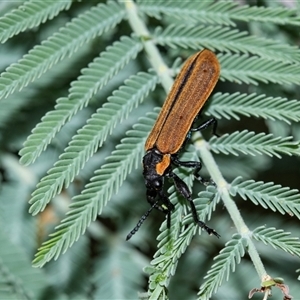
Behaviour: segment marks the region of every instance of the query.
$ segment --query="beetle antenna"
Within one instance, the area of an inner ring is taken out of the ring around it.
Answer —
[[[158,202],[158,199],[148,210],[140,219],[137,224],[133,229],[133,231],[132,229],[128,235],[127,234],[126,241],[127,241],[136,233],[147,218],[155,206],[157,206]]]

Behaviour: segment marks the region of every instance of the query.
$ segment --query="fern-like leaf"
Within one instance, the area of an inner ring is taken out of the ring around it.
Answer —
[[[44,290],[48,287],[47,279],[45,273],[40,270],[33,269],[28,259],[28,255],[25,250],[24,245],[20,246],[12,242],[11,237],[9,237],[2,231],[3,227],[1,223],[0,238],[0,279],[0,299],[21,299],[42,299]],[[5,288],[7,293],[6,297],[4,296]]]
[[[139,251],[134,249],[128,243],[126,244],[122,239],[114,238],[115,243],[109,247],[101,248],[101,254],[97,260],[93,264],[93,273],[92,281],[94,285],[93,299],[137,299],[137,290],[140,290],[144,284],[144,280],[142,272],[143,266],[147,263],[146,260]]]
[[[227,5],[223,5],[225,4],[220,2],[215,2],[211,0],[205,1],[200,1],[176,2],[169,0],[165,1],[163,0],[159,0],[154,2],[150,0],[139,0],[138,2],[140,10],[147,14],[156,18],[161,19],[163,14],[171,16],[183,21],[204,22],[202,23],[229,25],[234,26],[235,24],[228,17],[224,12],[233,8],[237,5],[227,2]],[[218,14],[218,18],[216,18],[216,14]]]
[[[158,81],[158,76],[145,73],[139,73],[138,75],[134,75],[126,81],[126,85],[120,87],[103,107],[97,110],[97,112],[88,120],[86,125],[75,135],[63,154],[59,158],[54,167],[48,171],[48,175],[42,178],[36,189],[33,193],[30,202],[31,205],[30,212],[35,215],[44,209],[47,204],[55,195],[61,191],[63,185],[68,186],[70,183],[83,167],[85,163],[97,150],[100,147],[107,136],[113,129],[116,125],[121,123],[138,104],[148,95],[150,91],[154,89]]]
[[[104,85],[132,59],[134,59],[142,47],[141,43],[134,39],[128,37],[124,37],[119,41],[115,42],[113,45],[108,47],[105,52],[102,52],[100,56],[90,63],[88,68],[83,69],[82,74],[72,85],[69,98],[62,98],[58,99],[57,104],[54,111],[50,111],[42,118],[42,122],[37,125],[33,130],[31,135],[27,139],[24,144],[24,148],[18,153],[22,156],[20,160],[22,164],[27,165],[33,163],[36,159],[52,140],[55,135],[65,123],[68,120],[78,112],[83,106],[87,105],[92,96],[96,94]]]
[[[205,219],[210,220],[211,216],[213,212],[216,208],[216,206],[220,200],[220,195],[213,186],[208,186],[206,190],[199,193],[198,196],[193,201],[195,205],[197,213],[200,219],[203,220]],[[197,227],[198,225],[195,224],[193,218],[192,213],[188,213],[184,218],[182,221],[182,224],[185,225],[192,223]]]
[[[300,155],[300,150],[299,146],[300,142],[292,142],[293,137],[289,136],[284,138],[280,137],[275,137],[271,134],[250,132],[247,130],[245,130],[240,132],[238,131],[231,134],[225,134],[218,138],[212,137],[209,142],[212,151],[216,153],[232,154],[238,156],[240,152],[244,154],[249,154],[254,156],[257,154],[264,154],[268,155],[272,157],[273,155],[281,159],[281,154],[292,155]]]
[[[247,241],[244,237],[243,239],[239,234],[235,234],[230,241],[226,243],[225,248],[221,250],[220,254],[213,259],[217,262],[212,265],[212,266],[205,277],[205,282],[201,285],[199,293],[198,292],[199,299],[210,299],[211,295],[216,292],[218,288],[221,284],[224,279],[228,280],[230,271],[234,272],[237,263],[238,265],[245,253],[245,249],[247,245]]]
[[[248,5],[240,6],[236,2],[237,7],[232,12],[231,18],[236,20],[248,22],[249,21],[256,21],[284,25],[291,25],[300,26],[300,20],[298,16],[297,10],[285,7],[265,7],[259,6],[261,7],[253,6],[249,7]]]
[[[251,84],[258,84],[259,81],[265,83],[292,84],[298,84],[300,80],[299,68],[299,64],[287,64],[258,57],[250,57],[246,54],[242,55],[235,54],[233,55],[228,53],[226,54],[219,54],[218,56],[221,66],[221,80],[227,80],[233,82]]]
[[[207,48],[212,50],[240,52],[245,53],[252,53],[264,58],[287,63],[300,62],[300,56],[298,47],[294,47],[271,40],[260,38],[255,36],[251,36],[246,32],[241,32],[228,27],[197,25],[199,26],[184,24],[172,24],[163,30],[159,26],[154,33],[155,41],[159,44],[175,48],[179,47],[186,48],[191,48],[197,50],[203,48]]]
[[[262,226],[257,228],[253,231],[252,235],[256,240],[264,242],[266,245],[270,245],[276,249],[281,249],[293,255],[298,255],[296,256],[300,257],[300,245],[299,238],[289,236],[292,234],[289,232],[285,232],[284,230],[280,229],[273,228],[268,228],[264,226]]]
[[[25,289],[23,285],[24,284],[19,282],[21,281],[13,275],[6,267],[3,263],[1,258],[0,260],[0,275],[1,279],[0,284],[0,299],[14,299],[12,298],[19,299],[32,299],[32,295],[28,293]]]
[[[141,161],[144,151],[145,137],[152,127],[155,119],[158,113],[149,113],[147,118],[141,118],[138,124],[134,125],[134,130],[130,130],[117,148],[107,160],[106,164],[99,170],[95,172],[95,176],[91,178],[91,182],[88,184],[80,195],[74,197],[73,202],[70,206],[70,210],[67,217],[62,221],[60,225],[56,227],[56,231],[52,234],[50,239],[43,244],[36,255],[34,261],[34,265],[40,267],[53,258],[57,259],[60,254],[65,252],[85,231],[92,221],[96,219],[97,215],[100,214],[103,208],[108,202],[112,194],[117,192],[119,187],[131,171],[133,167],[137,168]]]
[[[190,213],[183,217],[184,208],[178,201],[178,197],[173,193],[170,198],[170,200],[175,206],[175,208],[171,215],[171,229],[168,229],[166,220],[161,227],[162,231],[158,237],[159,242],[158,247],[158,251],[155,253],[154,258],[151,263],[151,267],[145,270],[149,275],[149,287],[152,291],[152,293],[157,293],[162,285],[164,286],[168,286],[168,282],[175,273],[179,259],[186,250],[191,241],[194,236],[200,229],[198,225],[194,223],[191,213]],[[199,218],[203,221],[207,215],[210,215],[216,204],[217,197],[215,197],[216,190],[212,187],[208,187],[206,191],[200,192],[197,199],[192,200],[195,204]],[[191,178],[189,178],[189,185],[191,182]]]
[[[156,299],[160,299],[164,294],[168,285],[172,275],[175,273],[177,266],[179,257],[183,254],[179,251],[186,249],[187,245],[183,240],[184,240],[180,234],[180,230],[181,228],[180,223],[183,207],[178,203],[178,199],[175,194],[171,194],[170,200],[175,206],[174,210],[171,215],[171,228],[167,229],[166,221],[162,223],[161,229],[162,231],[158,237],[159,242],[158,247],[158,251],[155,253],[151,262],[151,266],[146,267],[144,270],[149,276],[149,283],[148,287],[151,292],[151,295],[156,295]],[[191,224],[185,228],[184,232],[186,239],[191,239],[197,232],[196,228]],[[173,245],[177,242],[177,246]]]
[[[193,224],[189,224],[175,239],[172,233],[172,238],[170,238],[170,234],[163,237],[162,241],[168,240],[168,243],[162,247],[158,246],[160,248],[151,262],[151,268],[146,269],[146,272],[149,273],[149,288],[151,291],[151,293],[157,293],[161,286],[167,287],[172,276],[175,274],[179,259],[186,250],[192,239],[197,232],[198,228]],[[160,235],[159,238],[160,238],[164,235]]]
[[[231,183],[229,192],[230,191],[231,195],[236,196],[238,193],[245,201],[248,197],[255,205],[260,205],[265,209],[269,208],[274,211],[278,211],[282,214],[288,213],[290,216],[296,215],[299,220],[300,218],[300,195],[298,189],[291,189],[287,187],[283,187],[280,185],[275,185],[274,183],[270,182],[265,183],[261,181],[257,182],[253,180],[242,181],[241,177],[238,177]]]
[[[278,24],[289,24],[299,26],[300,22],[296,10],[282,7],[258,7],[254,6],[250,7],[248,5],[240,6],[237,2],[227,1],[215,1],[211,0],[201,1],[183,1],[181,2],[169,0],[159,0],[155,1],[149,0],[139,0],[138,2],[141,10],[145,13],[156,18],[161,19],[162,14],[168,15],[176,18],[183,22],[201,22],[210,24],[214,24],[235,26],[235,23],[231,20],[238,20],[247,22],[251,21],[255,21]]]
[[[228,119],[233,118],[240,121],[239,115],[247,116],[248,117],[253,116],[266,119],[283,121],[289,124],[293,121],[298,122],[300,121],[300,102],[297,100],[287,100],[286,98],[276,97],[267,97],[263,94],[259,95],[255,93],[249,94],[242,94],[238,92],[232,94],[226,93],[216,93],[213,97],[211,104],[206,112],[206,115],[212,115],[218,118],[224,118]]]
[[[45,22],[50,19],[54,18],[60,11],[69,9],[72,3],[72,0],[60,1],[39,1],[31,0],[26,2],[17,8],[8,13],[4,16],[0,18],[0,43],[4,43],[6,40],[15,35],[26,30],[33,28]]]
[[[111,28],[115,27],[123,18],[125,13],[122,7],[115,2],[110,2],[106,5],[100,4],[80,16],[69,23],[63,28],[45,41],[40,45],[35,47],[17,63],[11,65],[5,72],[1,74],[0,81],[0,99],[6,97],[16,90],[20,90],[28,84],[38,78],[55,64],[67,56],[77,51],[79,47]]]

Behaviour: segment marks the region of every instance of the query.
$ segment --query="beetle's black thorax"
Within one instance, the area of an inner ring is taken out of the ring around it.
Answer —
[[[143,159],[143,174],[147,188],[156,189],[161,189],[162,187],[163,182],[163,178],[168,171],[169,171],[171,163],[171,156],[168,154],[163,154],[158,150],[155,148],[151,148],[153,149],[148,150],[145,155]]]

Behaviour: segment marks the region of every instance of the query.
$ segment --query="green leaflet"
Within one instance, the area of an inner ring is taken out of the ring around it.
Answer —
[[[90,41],[97,36],[111,28],[115,27],[117,23],[121,21],[124,16],[124,12],[121,6],[114,2],[110,2],[106,5],[100,4],[92,9],[83,14],[69,23],[59,31],[45,41],[40,45],[36,46],[17,63],[13,64],[7,68],[5,72],[1,74],[0,81],[0,99],[6,97],[15,91],[20,90],[31,82],[38,78],[55,64],[67,56],[77,51],[80,46]]]
[[[54,110],[49,112],[42,118],[42,122],[38,123],[24,144],[24,148],[20,150],[21,162],[26,165],[33,163],[36,159],[46,148],[63,125],[67,122],[80,110],[87,106],[92,97],[107,84],[108,81],[128,64],[130,60],[135,58],[138,53],[142,48],[141,43],[135,39],[127,37],[123,37],[120,41],[116,41],[112,46],[107,47],[107,50],[103,52],[86,68],[82,69],[82,75],[75,81],[71,84],[70,93],[68,98],[59,98]],[[109,116],[113,115],[113,111],[109,111]],[[110,127],[108,131],[113,130]],[[95,144],[95,148],[99,147]]]

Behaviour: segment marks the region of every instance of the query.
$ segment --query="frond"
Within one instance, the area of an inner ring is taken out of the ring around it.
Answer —
[[[147,134],[153,126],[154,121],[158,113],[149,113],[147,118],[141,118],[138,124],[135,125],[133,130],[128,131],[126,138],[122,139],[121,143],[108,159],[106,164],[99,170],[95,172],[95,176],[91,178],[90,182],[80,195],[74,197],[73,202],[70,206],[70,210],[66,218],[56,227],[56,231],[52,234],[50,239],[43,244],[36,255],[33,265],[40,267],[53,258],[57,259],[61,253],[64,253],[85,231],[92,221],[96,219],[97,215],[101,213],[103,208],[109,201],[113,193],[117,192],[120,186],[132,169],[140,164],[144,151],[144,145]]]
[[[298,122],[300,121],[300,102],[297,100],[289,100],[285,98],[277,97],[268,97],[263,94],[259,95],[255,93],[249,94],[242,94],[238,92],[232,94],[226,93],[217,93],[213,95],[211,104],[206,112],[206,115],[212,115],[218,118],[224,118],[228,119],[233,118],[240,121],[239,115],[247,116],[248,117],[253,116],[266,119],[283,121],[289,124],[293,121]]]
[[[247,5],[242,6],[235,2],[229,1],[220,1],[216,2],[212,0],[200,1],[185,1],[181,2],[169,0],[168,1],[162,0],[153,1],[151,0],[139,0],[138,3],[141,10],[145,13],[156,18],[161,19],[162,14],[168,15],[189,23],[192,22],[201,22],[210,24],[214,24],[236,26],[232,20],[237,20],[246,22],[255,21],[277,24],[287,24],[299,26],[300,22],[296,10],[280,7],[260,7],[254,6],[250,7]]]
[[[19,281],[6,267],[3,263],[1,259],[0,260],[0,275],[1,279],[0,286],[0,299],[29,299],[31,298],[27,291],[24,288],[24,287]]]
[[[0,199],[0,224],[1,230],[11,237],[16,245],[21,245],[26,249],[36,241],[35,228],[36,230],[36,220],[23,213],[28,211],[28,191],[29,193],[28,183],[24,178],[29,179],[32,175],[32,173],[24,168],[18,165],[18,161],[16,157],[5,154],[1,154],[1,166],[7,171],[6,175],[8,179],[6,183],[1,182]],[[11,171],[15,166],[15,169],[12,173]]]
[[[288,64],[276,61],[269,60],[264,58],[256,57],[255,56],[251,57],[245,54],[244,55],[232,54],[229,53],[225,54],[219,54],[218,58],[222,67],[221,70],[221,80],[227,80],[233,82],[240,83],[253,84],[257,85],[259,81],[265,83],[290,84],[298,84],[300,80],[299,68],[299,64]]]
[[[169,199],[175,206],[175,208],[171,215],[171,228],[168,230],[166,220],[161,227],[161,232],[157,239],[159,240],[158,247],[158,251],[155,253],[154,258],[151,263],[151,267],[144,270],[150,275],[149,280],[149,287],[154,294],[159,292],[162,286],[167,286],[170,279],[175,273],[179,259],[186,250],[192,239],[197,232],[201,231],[200,227],[194,223],[191,213],[190,213],[183,217],[184,207],[178,202],[178,198],[174,192]],[[199,193],[198,198],[194,199],[195,204],[200,220],[205,220],[206,216],[211,214],[211,212],[214,208],[219,197],[216,197],[216,189],[210,186],[207,190]],[[189,178],[190,184],[191,182],[191,178]]]
[[[44,290],[47,286],[46,278],[41,270],[32,268],[28,257],[23,248],[11,242],[11,240],[6,236],[2,230],[0,230],[0,243],[1,245],[0,249],[0,295],[2,295],[1,299],[40,299],[41,296]],[[11,296],[15,293],[14,297],[4,297],[4,290],[1,290],[2,287],[5,287],[7,292]]]
[[[107,47],[106,51],[102,52],[93,62],[89,64],[88,68],[83,69],[82,74],[77,81],[73,82],[70,90],[70,94],[68,98],[62,98],[58,99],[54,110],[49,112],[42,118],[42,122],[38,124],[33,130],[31,135],[27,139],[24,144],[24,148],[18,153],[22,156],[20,160],[22,164],[27,165],[33,163],[50,142],[63,125],[83,107],[87,105],[92,96],[96,94],[100,89],[132,59],[134,59],[142,48],[141,43],[134,39],[128,37],[124,37],[119,41],[115,42],[112,46]]]
[[[141,11],[149,15],[158,19],[161,19],[163,14],[174,17],[182,21],[186,21],[201,22],[211,24],[219,24],[235,26],[234,21],[233,23],[224,12],[233,8],[236,6],[234,3],[227,2],[224,6],[224,2],[215,2],[211,0],[205,1],[201,1],[175,2],[170,0],[166,1],[160,0],[154,2],[150,0],[137,0],[138,6]],[[218,14],[218,17],[215,15]]]
[[[60,1],[37,1],[31,0],[27,1],[16,9],[11,11],[2,17],[0,19],[0,43],[4,43],[8,39],[13,36],[19,33],[35,27],[58,15],[60,11],[69,9],[72,3],[72,0]]]
[[[252,237],[259,241],[263,241],[266,245],[270,245],[276,249],[278,249],[278,248],[291,254],[300,257],[300,245],[299,238],[289,236],[292,234],[289,232],[285,232],[285,231],[281,229],[277,229],[273,227],[272,228],[268,228],[265,226],[261,226],[257,228],[252,232]]]
[[[25,110],[26,112],[29,106],[31,110],[37,111],[39,104],[44,107],[42,103],[49,104],[48,100],[52,101],[56,93],[60,94],[63,89],[63,93],[65,93],[65,84],[63,88],[62,87],[61,83],[58,83],[57,89],[49,93],[49,87],[52,88],[54,83],[53,82],[53,78],[61,78],[61,74],[65,74],[66,70],[70,70],[74,65],[74,63],[78,63],[78,59],[82,56],[83,52],[86,52],[86,46],[85,50],[76,52],[72,57],[68,59],[63,61],[54,68],[49,71],[46,76],[44,76],[32,84],[23,89],[21,93],[15,93],[5,98],[0,100],[0,128],[4,125],[6,126],[15,122],[20,119],[19,113],[23,115]],[[31,129],[40,121],[40,113],[44,113],[44,109],[39,113],[39,117],[30,125]],[[24,144],[25,139],[29,137],[29,132],[26,137],[22,138]],[[38,99],[44,99],[41,101],[35,101]],[[19,150],[23,147],[18,146]],[[40,143],[44,143],[43,139]],[[37,147],[41,146],[39,144]]]
[[[48,175],[41,179],[29,202],[31,205],[30,212],[35,215],[44,209],[47,204],[55,195],[59,193],[64,185],[67,187],[83,167],[88,159],[96,152],[108,135],[115,127],[128,117],[129,113],[148,95],[150,91],[154,89],[158,81],[158,76],[145,73],[139,73],[138,75],[134,75],[122,86],[109,98],[107,103],[101,108],[88,120],[86,125],[78,131],[78,134],[73,137],[69,145],[56,163],[53,168],[48,171]]]
[[[174,48],[181,47],[186,49],[189,48],[196,50],[207,48],[213,51],[217,50],[226,52],[230,51],[234,52],[251,53],[270,60],[279,61],[286,63],[300,62],[300,56],[298,47],[293,47],[274,40],[253,36],[249,36],[248,32],[244,32],[228,27],[214,26],[187,24],[172,24],[164,29],[157,27],[154,33],[155,41],[161,45],[166,45]]]
[[[198,295],[198,299],[209,299],[213,293],[215,293],[221,284],[224,279],[228,280],[230,272],[234,272],[237,263],[238,265],[245,253],[245,249],[247,246],[247,241],[244,237],[243,239],[239,234],[235,234],[230,241],[226,243],[225,248],[221,250],[219,255],[214,258],[215,262],[212,266],[205,277],[204,276],[205,282],[201,286]]]
[[[121,239],[115,239],[114,244],[101,251],[101,255],[93,264],[93,269],[94,273],[92,279],[95,287],[95,291],[93,294],[93,299],[137,299],[137,291],[142,289],[144,282],[144,273],[141,271],[146,262],[139,251],[132,248]]]
[[[0,81],[0,99],[6,97],[15,91],[20,90],[31,82],[38,78],[53,66],[68,55],[71,55],[75,52],[83,45],[104,32],[116,26],[123,18],[125,13],[121,6],[114,2],[109,2],[107,5],[101,4],[91,9],[69,23],[59,31],[45,41],[40,45],[36,46],[18,62],[9,66],[5,72],[1,74]]]
[[[286,25],[292,25],[299,26],[300,22],[297,11],[298,10],[285,7],[262,7],[245,5],[240,7],[237,2],[238,7],[232,12],[231,18],[237,20],[246,22],[253,21],[263,22],[271,24]]]
[[[236,196],[238,193],[245,201],[248,197],[255,205],[260,205],[265,209],[269,208],[273,211],[278,211],[282,214],[288,213],[291,216],[296,215],[299,220],[300,218],[300,195],[298,189],[291,189],[288,187],[282,187],[280,184],[276,185],[272,182],[265,183],[261,181],[257,182],[253,180],[242,181],[241,177],[237,177],[231,184],[229,190],[232,196]]]
[[[199,216],[201,220],[210,220],[212,214],[220,200],[220,194],[219,194],[214,186],[208,186],[205,191],[203,191],[199,193],[197,198],[193,199],[198,215]],[[198,228],[194,222],[193,218],[191,213],[188,213],[184,218],[182,221],[182,224],[185,225],[192,223]]]
[[[300,150],[299,146],[300,142],[296,142],[292,141],[293,137],[292,136],[281,138],[283,137],[275,137],[271,134],[250,132],[247,130],[240,131],[242,132],[237,131],[230,134],[225,134],[220,137],[216,138],[215,136],[211,138],[209,142],[211,150],[217,153],[232,154],[238,157],[239,152],[245,154],[249,155],[264,154],[268,155],[272,157],[273,155],[281,159],[281,154],[292,155],[300,155]]]
[[[167,234],[160,234],[158,238],[160,239],[163,238],[158,245],[159,249],[154,256],[153,260],[151,262],[151,267],[145,269],[145,272],[149,273],[149,289],[151,290],[151,294],[155,294],[159,293],[160,295],[164,292],[160,289],[163,287],[167,287],[171,278],[176,272],[177,267],[179,259],[186,250],[192,239],[197,232],[198,228],[194,224],[190,224],[175,237],[171,232],[172,237],[170,237],[170,233],[166,235]],[[162,241],[169,241],[162,247],[161,248]],[[176,207],[176,216],[178,211]],[[171,223],[173,225],[173,217]],[[172,214],[173,216],[175,210]]]

